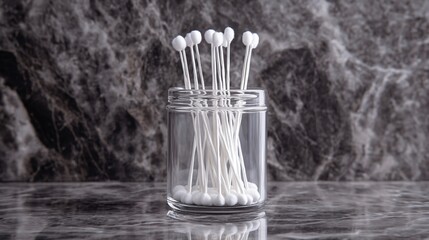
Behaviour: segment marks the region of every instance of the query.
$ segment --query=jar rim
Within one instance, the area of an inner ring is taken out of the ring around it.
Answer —
[[[254,87],[246,89],[233,88],[229,90],[214,90],[210,87],[203,89],[186,89],[182,87],[172,87],[168,89],[169,94],[171,92],[180,92],[184,93],[199,92],[207,92],[211,93],[216,92],[222,93],[223,92],[260,92],[262,93],[266,91],[263,88],[255,87]]]
[[[196,110],[222,110],[226,109],[235,110],[252,110],[257,111],[266,110],[265,99],[265,90],[261,88],[238,89],[222,90],[212,90],[211,88],[205,89],[185,89],[182,87],[173,87],[168,90],[168,109],[189,110],[195,109]]]

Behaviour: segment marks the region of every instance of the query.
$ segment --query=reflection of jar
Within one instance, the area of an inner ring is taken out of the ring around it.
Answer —
[[[220,239],[255,240],[267,240],[267,226],[265,217],[257,220],[243,222],[206,224],[199,224],[187,222],[184,222],[175,227],[173,232],[170,233],[169,239]]]
[[[264,90],[258,89],[220,91],[204,90],[187,90],[180,88],[170,88],[168,99],[168,183],[167,198],[169,206],[175,211],[209,213],[222,213],[247,212],[259,209],[266,199],[266,111]]]

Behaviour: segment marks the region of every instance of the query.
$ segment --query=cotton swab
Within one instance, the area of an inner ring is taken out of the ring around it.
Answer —
[[[252,50],[256,48],[259,43],[259,38],[258,34],[254,33],[252,35],[252,42],[249,50],[249,54],[246,67],[247,65],[245,80],[244,89],[247,89],[248,78],[249,76],[249,71],[250,67],[251,59]]]
[[[191,51],[191,55],[193,70],[194,83],[194,87],[197,91],[199,89],[198,80],[197,72],[196,68],[194,52],[193,47],[194,44],[190,33],[188,33],[185,38],[186,43],[188,47],[189,47]]]
[[[234,38],[234,31],[232,28],[228,27],[224,30],[224,38],[227,44],[227,64],[226,71],[227,73],[226,78],[227,86],[227,90],[230,90],[230,45],[232,41]]]
[[[246,50],[243,67],[242,74],[241,84],[240,89],[244,90],[245,78],[247,70],[247,61],[249,53],[250,46],[252,42],[253,38],[252,33],[249,31],[247,31],[243,33],[242,40],[243,44],[246,46]]]
[[[217,88],[216,79],[216,67],[214,67],[215,60],[214,57],[214,47],[212,42],[213,40],[213,35],[215,32],[214,30],[210,29],[206,31],[204,35],[205,40],[211,47],[211,54],[212,72],[212,90],[216,90],[214,89]]]
[[[191,32],[191,36],[192,40],[195,45],[197,60],[199,71],[201,84],[201,88],[204,90],[205,88],[205,84],[202,70],[200,56],[198,45],[199,44],[201,43],[202,37],[200,32],[196,30],[195,30]]]
[[[226,45],[227,49],[226,78],[226,87],[229,92],[230,89],[230,83],[231,85],[230,76],[230,46],[235,34],[233,29],[231,27],[227,27],[224,31],[224,38]],[[226,205],[231,206],[233,206],[237,204],[238,200],[236,194],[233,194],[229,189],[226,195],[225,194],[225,199]],[[232,132],[232,125],[231,123],[233,115],[229,112],[229,118],[227,118],[227,126],[228,124],[227,132],[228,130],[230,135]],[[228,173],[225,174],[228,175]],[[230,141],[232,140],[231,138]]]
[[[221,90],[225,89],[223,87],[222,73],[220,59],[220,55],[219,48],[223,48],[221,46],[223,43],[223,33],[219,32],[217,32],[213,34],[213,45],[215,49],[215,58],[217,70],[217,74],[219,82],[219,89]]]
[[[224,91],[228,90],[228,86],[227,86],[225,69],[224,54],[223,50],[224,46],[225,43],[226,45],[226,41],[224,39],[224,44],[222,44],[222,45],[219,50],[220,50],[220,63],[222,75],[222,81],[223,89]]]
[[[250,47],[249,48],[249,43],[250,35],[244,36],[243,34],[243,42],[245,46],[246,44],[246,56],[248,52],[247,60],[245,57],[245,70],[244,83],[243,81],[242,83],[242,89],[247,89],[248,79],[251,60],[251,56],[252,50],[256,48],[259,42],[259,38],[258,34],[254,33],[252,35]],[[240,157],[239,157],[241,164],[242,171],[244,175],[243,176],[245,183],[247,191],[246,198],[247,196],[248,201],[252,202],[260,198],[260,195],[258,191],[254,189],[249,189],[248,184],[246,173],[245,169],[244,168],[243,156],[242,156],[240,144],[239,145],[238,144],[239,148]],[[241,113],[240,116],[240,122],[239,126],[241,123]]]
[[[224,53],[223,48],[227,48],[228,46],[227,39],[226,41],[225,37],[223,33],[223,40],[222,47],[220,49],[220,57],[222,72],[222,76],[223,82],[225,89],[225,94],[227,94],[227,92],[229,89],[228,83],[226,79],[226,78],[227,73],[225,67]]]
[[[221,126],[219,123],[219,118],[217,109],[214,113],[214,120],[213,118],[214,123],[216,143],[215,142],[216,150],[217,165],[218,187],[218,195],[213,199],[213,203],[218,206],[221,206],[225,204],[225,200],[221,192],[221,164],[220,141],[219,137],[221,136],[219,131]],[[212,44],[215,49],[215,58],[216,62],[215,67],[217,67],[217,72],[219,83],[219,89],[222,90],[223,88],[221,69],[220,64],[219,50],[223,42],[223,33],[215,32],[212,39]],[[217,106],[217,101],[216,104]]]
[[[214,39],[215,31],[211,29],[210,29],[205,32],[204,37],[207,43],[209,43],[211,47],[211,53],[212,73],[212,94],[214,95],[216,94],[217,86],[216,56],[215,51]],[[217,138],[215,130],[216,126],[215,125],[215,117],[213,114],[213,121],[212,128],[207,131],[212,133],[210,134],[213,138]],[[215,141],[214,144],[214,149],[213,154],[214,158],[216,158],[217,152],[217,141]],[[217,104],[215,100],[213,104]]]
[[[194,78],[194,85],[195,89],[198,89],[198,82],[197,78],[195,61],[192,46],[193,46],[193,42],[190,34],[187,34],[186,38],[179,36],[174,39],[172,43],[175,50],[179,51],[180,53],[182,64],[182,69],[184,70],[185,80],[185,89],[191,89],[190,79],[189,74],[185,50],[186,46],[189,46],[191,49],[191,55],[193,64]],[[174,191],[173,198],[179,199],[183,202],[188,204],[192,203],[192,195],[191,191],[192,187],[192,176],[194,161],[194,155],[196,148],[196,138],[194,138],[193,148],[192,153],[192,160],[190,166],[190,173],[188,185],[188,191],[182,189]],[[195,119],[193,119],[194,131],[196,128]]]
[[[189,72],[188,74],[187,69],[185,66],[185,62],[186,62],[183,56],[183,52],[186,47],[186,43],[185,39],[181,36],[180,35],[173,39],[172,44],[174,49],[179,52],[184,76],[184,81],[185,87],[186,89],[190,89],[190,83],[188,78]]]
[[[242,185],[241,178],[241,172],[244,172],[244,183],[247,189],[247,178],[245,174],[245,170],[241,170],[244,168],[243,163],[242,155],[240,155],[236,159],[231,165],[231,169],[240,174],[234,178],[237,186],[237,194],[236,192],[238,204],[245,205],[249,202],[253,202],[253,197],[250,195],[246,195]],[[239,88],[243,90],[247,88],[246,78],[246,74],[248,71],[250,50],[252,46],[251,45],[253,41],[253,35],[250,31],[246,31],[242,37],[242,41],[246,48],[245,56],[243,65],[241,83]],[[239,146],[240,148],[241,144],[238,136],[238,132],[240,128],[241,122],[241,118],[242,114],[238,113],[237,117],[236,124],[233,128],[234,136],[235,141],[231,144]],[[238,156],[235,153],[234,156]]]

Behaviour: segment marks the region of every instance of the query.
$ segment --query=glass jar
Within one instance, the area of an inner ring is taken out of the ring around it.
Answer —
[[[263,205],[266,198],[266,110],[264,90],[258,89],[218,91],[206,90],[188,90],[181,88],[170,88],[168,94],[168,153],[167,164],[168,168],[167,201],[169,205],[174,211],[188,213],[239,213],[250,212],[260,209]]]

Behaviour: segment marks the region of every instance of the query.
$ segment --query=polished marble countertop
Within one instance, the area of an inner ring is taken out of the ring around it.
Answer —
[[[228,223],[182,222],[167,217],[168,208],[166,204],[165,183],[128,183],[106,182],[103,183],[0,183],[0,239],[179,239],[422,239],[429,238],[429,182],[271,182],[268,186],[269,198],[265,208],[265,217],[256,220]]]

